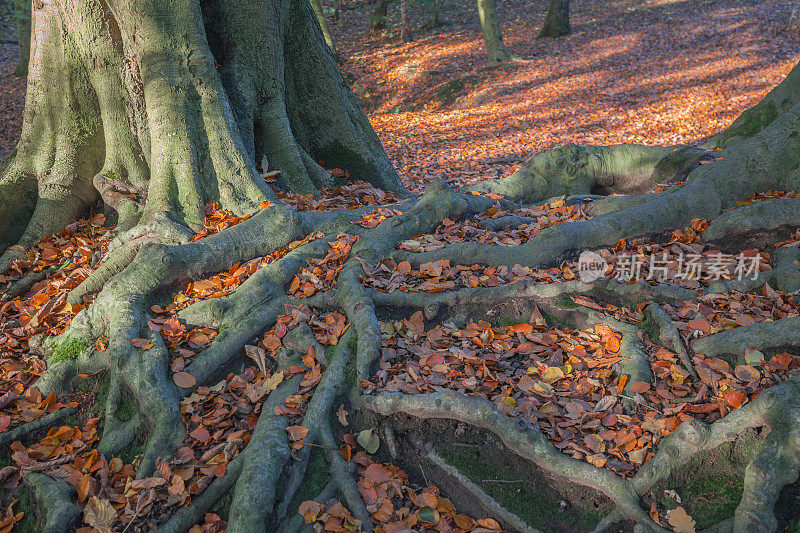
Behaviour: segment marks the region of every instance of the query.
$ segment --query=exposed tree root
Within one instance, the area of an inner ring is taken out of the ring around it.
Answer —
[[[736,358],[743,358],[746,348],[754,348],[758,350],[787,349],[800,347],[800,317],[791,317],[727,330],[705,337],[699,338],[693,341],[692,347],[695,352],[711,356],[732,356]]]
[[[51,364],[37,385],[44,392],[69,392],[76,374],[106,370],[109,387],[99,451],[116,454],[142,434],[147,438],[136,476],[148,477],[185,439],[180,403],[200,387],[214,384],[242,363],[242,348],[276,322],[289,303],[344,311],[350,327],[335,347],[324,350],[306,325],[287,335],[276,362],[288,365],[309,346],[324,372],[305,406],[306,445],[293,456],[285,434],[290,421],[275,412],[302,382],[299,374],[287,378],[264,401],[249,443],[222,475],[160,526],[163,531],[186,531],[230,491],[230,531],[296,530],[301,524],[290,505],[307,476],[312,445],[323,447],[331,480],[318,497],[327,501],[337,490],[364,530],[372,528],[371,512],[360,493],[353,463],[340,456],[331,412],[336,401],[347,397],[354,407],[385,417],[401,414],[422,420],[448,418],[497,435],[508,449],[552,476],[605,495],[615,507],[597,526],[598,531],[623,520],[649,531],[666,531],[641,505],[641,497],[698,455],[733,440],[744,431],[763,427],[764,441],[746,469],[743,496],[732,521],[718,526],[744,532],[776,529],[774,506],[781,488],[797,479],[800,470],[799,377],[772,387],[711,425],[689,420],[657,444],[654,456],[629,479],[564,454],[534,425],[507,416],[488,400],[451,391],[412,395],[393,393],[363,394],[359,381],[370,379],[382,350],[380,315],[420,309],[427,320],[442,321],[461,313],[488,320],[527,319],[536,311],[548,323],[584,328],[603,324],[622,335],[616,371],[630,379],[619,395],[632,400],[632,382],[650,382],[649,339],[676,353],[687,372],[696,376],[693,354],[743,356],[746,347],[764,350],[799,346],[797,316],[741,327],[687,342],[660,304],[697,299],[700,292],[673,286],[613,282],[520,283],[431,293],[378,292],[363,285],[364,263],[375,264],[389,256],[419,264],[442,257],[463,264],[551,266],[581,250],[615,245],[618,240],[657,236],[687,225],[693,218],[719,216],[703,237],[710,242],[728,241],[756,231],[766,234],[790,227],[780,216],[796,208],[796,200],[773,200],[724,212],[758,191],[798,187],[792,153],[797,151],[795,131],[800,109],[797,104],[734,148],[712,152],[692,147],[568,147],[539,154],[512,178],[476,185],[475,190],[504,194],[504,202],[540,202],[556,196],[646,192],[659,183],[686,180],[660,193],[596,201],[592,219],[550,226],[518,248],[464,242],[434,253],[410,254],[396,250],[396,243],[433,230],[445,219],[459,220],[482,212],[496,203],[491,197],[456,192],[436,181],[423,196],[399,204],[402,212],[371,229],[354,224],[367,210],[300,213],[279,202],[241,154],[266,155],[269,163],[304,174],[302,189],[312,192],[331,181],[314,159],[334,148],[318,145],[304,129],[321,118],[283,110],[285,120],[259,123],[259,103],[250,92],[234,90],[231,77],[248,60],[239,49],[226,51],[218,84],[177,85],[201,102],[198,118],[213,125],[205,139],[176,138],[147,165],[161,172],[138,201],[116,203],[123,232],[104,261],[70,296],[70,303],[98,293],[93,305],[77,314],[62,338],[79,338],[86,346],[77,357]],[[293,248],[255,272],[233,292],[188,306],[176,315],[188,324],[220,329],[213,342],[183,368],[197,384],[179,387],[173,379],[169,349],[160,334],[148,328],[153,301],[174,287],[272,253],[318,230],[324,236]],[[298,270],[321,258],[341,231],[358,237],[337,273],[335,289],[299,300],[286,292]],[[254,201],[270,198],[276,202],[235,226],[193,243],[186,228],[195,227],[206,197],[200,191],[222,175],[230,176],[219,196],[239,214],[251,214]],[[131,157],[120,150],[96,170],[98,194],[114,208],[113,197],[140,185]],[[427,458],[490,508],[509,528],[534,531],[432,450],[424,450]],[[57,482],[31,472],[26,478],[59,521],[77,511]],[[775,268],[758,281],[789,287],[799,282],[796,248],[784,247],[775,253]],[[196,23],[213,12],[229,30],[264,15],[218,2],[185,16]],[[633,325],[574,303],[576,295],[618,307],[637,308],[643,321]],[[63,409],[1,434],[0,445],[45,428],[73,411]],[[367,143],[346,150],[353,167],[378,174],[387,189],[396,175],[366,161]],[[289,100],[299,98],[308,74],[292,70],[272,90]],[[153,130],[165,128],[176,110],[156,105],[164,86],[148,88],[158,114]],[[30,219],[23,244],[46,230],[35,210],[13,215]],[[331,57],[307,50],[295,50],[319,68],[331,68]],[[228,115],[219,100],[224,87],[238,103],[236,116]],[[171,56],[144,65],[141,76],[163,64],[181,68]],[[203,56],[189,66],[204,73],[214,62]],[[515,215],[490,224],[495,228],[527,221]],[[757,287],[721,281],[708,290]],[[23,252],[10,248],[0,261],[0,269]],[[201,163],[193,146],[198,142],[212,153]],[[131,402],[137,412],[126,420],[120,411],[124,402]],[[25,278],[8,293],[24,291],[37,280]],[[235,145],[226,144],[224,130],[238,128]],[[128,181],[113,179],[111,169],[125,167]],[[100,352],[93,341],[106,334],[109,350]],[[394,456],[398,440],[388,432],[386,446]],[[289,152],[277,152],[275,138],[293,146]],[[39,347],[45,354],[55,348],[52,339]],[[201,175],[194,170],[203,164],[214,171]],[[294,21],[302,32],[319,32]],[[350,116],[346,105],[335,113]],[[179,210],[172,202],[186,200]]]
[[[30,490],[33,497],[34,504],[41,507],[44,519],[40,525],[42,533],[65,533],[72,530],[80,511],[72,502],[74,490],[70,485],[52,478],[46,475],[37,473],[30,473],[25,477],[25,481]]]
[[[0,446],[5,446],[15,441],[25,437],[40,430],[50,428],[60,420],[75,413],[77,410],[73,408],[64,408],[43,416],[29,423],[7,431],[0,434]]]

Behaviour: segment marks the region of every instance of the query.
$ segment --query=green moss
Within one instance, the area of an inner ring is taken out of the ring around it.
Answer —
[[[653,496],[662,508],[669,509],[679,506],[675,500],[664,495],[666,489],[675,490],[682,500],[681,504],[695,521],[698,531],[733,516],[743,494],[743,472],[764,438],[750,432],[740,435],[739,441],[726,443],[712,451],[698,454],[687,465],[653,488]]]
[[[731,127],[720,135],[715,144],[723,148],[730,140],[740,140],[747,139],[755,135],[761,131],[778,117],[779,113],[773,101],[765,99],[755,106],[745,111],[734,123]]]
[[[72,360],[77,359],[80,354],[87,348],[87,342],[82,339],[75,339],[68,337],[66,339],[56,346],[50,358],[50,363],[53,364],[72,359]]]
[[[604,515],[604,510],[593,510],[586,512],[569,507],[561,508],[558,504],[559,496],[553,491],[540,490],[528,481],[522,480],[518,483],[486,483],[482,480],[511,480],[520,479],[520,474],[503,462],[499,454],[489,454],[477,460],[474,452],[469,451],[463,452],[458,449],[442,448],[437,451],[449,464],[457,469],[478,485],[489,495],[510,511],[518,516],[531,526],[546,531],[569,529],[577,531],[593,529]]]
[[[743,477],[732,477],[725,475],[708,475],[695,478],[688,483],[683,490],[677,491],[681,496],[689,514],[695,519],[698,530],[708,527],[722,520],[732,517],[741,499],[743,491]]]
[[[573,301],[569,296],[563,294],[555,297],[555,305],[562,309],[573,309],[579,307],[578,304]]]
[[[16,496],[18,500],[13,509],[15,513],[24,512],[23,519],[14,526],[14,533],[38,533],[42,529],[38,526],[33,504],[29,491],[23,488]]]
[[[607,513],[601,510],[589,510],[591,511],[586,511],[581,514],[581,523],[583,527],[587,530],[593,530],[600,521],[604,518]]]
[[[348,388],[352,388],[356,386],[358,381],[357,374],[354,362],[350,361],[345,365],[344,372],[344,377]]]
[[[289,517],[296,513],[300,504],[305,501],[315,499],[324,488],[330,479],[330,476],[325,458],[323,452],[318,448],[314,448],[310,456],[306,474],[304,481],[296,493],[288,509]]]

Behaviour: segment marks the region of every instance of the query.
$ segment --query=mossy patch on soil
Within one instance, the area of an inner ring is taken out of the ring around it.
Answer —
[[[453,448],[438,448],[437,452],[452,466],[456,468],[502,505],[532,526],[543,531],[591,531],[606,513],[600,509],[580,510],[572,507],[553,490],[543,490],[528,479],[521,479],[518,471],[502,460],[502,454],[490,453],[484,448]]]

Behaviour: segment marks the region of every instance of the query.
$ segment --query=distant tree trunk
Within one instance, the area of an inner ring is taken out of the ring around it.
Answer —
[[[440,25],[439,15],[440,5],[440,0],[434,0],[433,7],[433,11],[431,17],[429,21],[425,26],[429,28],[434,28]]]
[[[338,22],[340,18],[340,13],[342,4],[341,0],[335,0],[334,3],[334,22]]]
[[[325,17],[321,2],[321,0],[311,0],[311,4],[323,34],[325,41],[336,57],[338,55],[332,36]]]
[[[488,61],[490,65],[509,61],[512,57],[511,53],[506,47],[503,42],[501,33],[493,0],[478,0],[477,3],[480,21],[485,42]]]
[[[404,42],[408,42],[413,41],[413,37],[411,29],[410,19],[409,12],[409,0],[401,0],[401,38]]]
[[[542,38],[546,37],[557,38],[571,34],[571,29],[569,19],[569,0],[551,0],[544,24],[537,38]]]
[[[370,27],[375,31],[385,30],[388,10],[388,0],[378,0],[376,8],[371,17],[370,22]]]
[[[15,73],[16,76],[27,77],[30,52],[31,26],[31,4],[30,0],[15,0],[14,5],[14,13],[16,21],[19,56],[18,64]]]

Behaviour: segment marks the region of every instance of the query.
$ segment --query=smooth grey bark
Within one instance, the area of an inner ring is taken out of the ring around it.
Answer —
[[[551,0],[543,26],[537,38],[546,38],[544,37],[556,38],[568,35],[572,32],[569,19],[569,0]]]
[[[335,61],[309,4],[285,0],[211,0],[203,2],[109,0],[37,2],[32,11],[35,29],[32,44],[36,60],[31,66],[23,130],[18,147],[0,174],[0,252],[15,244],[24,246],[71,223],[99,198],[121,231],[140,224],[177,225],[196,230],[202,225],[205,205],[212,200],[239,215],[255,212],[263,201],[276,198],[254,165],[266,159],[270,170],[279,170],[278,187],[308,194],[337,182],[326,169],[341,168],[350,178],[368,181],[386,190],[404,191],[401,181]],[[0,268],[22,252],[17,248],[0,259]]]
[[[478,12],[487,53],[487,63],[491,65],[509,61],[514,57],[506,47],[503,42],[496,11],[494,0],[477,0]]]

